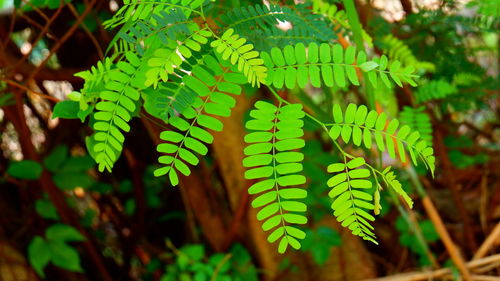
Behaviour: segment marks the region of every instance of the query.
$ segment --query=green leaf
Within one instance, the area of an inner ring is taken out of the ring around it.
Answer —
[[[46,199],[38,199],[35,203],[35,208],[38,214],[44,218],[47,219],[59,220],[59,215],[58,217],[57,211],[52,202]]]
[[[48,243],[49,248],[51,256],[51,260],[56,266],[72,271],[79,272],[83,272],[83,271],[80,265],[80,258],[78,252],[72,247],[68,245],[61,241],[53,240]]]
[[[77,102],[69,100],[65,100],[65,101],[58,102],[55,106],[53,110],[52,119],[59,117],[59,118],[70,119],[78,119],[78,113],[80,109],[80,107],[79,102]]]
[[[50,241],[59,241],[66,242],[81,241],[85,241],[85,237],[82,234],[72,227],[68,225],[62,224],[55,224],[51,226],[46,230],[46,238]]]
[[[37,162],[30,160],[25,160],[18,162],[11,162],[7,170],[7,174],[12,177],[20,179],[36,180],[40,178],[43,170],[42,166]]]
[[[57,170],[63,163],[65,161],[68,154],[68,147],[64,145],[60,145],[56,147],[55,147],[48,156],[43,159],[44,166],[50,171],[53,172]]]
[[[360,65],[360,67],[364,72],[368,72],[378,67],[379,66],[376,62],[372,61],[367,61],[369,62],[366,62]]]
[[[35,236],[28,247],[28,258],[33,268],[37,273],[39,275],[43,278],[45,278],[44,268],[46,267],[49,262],[51,258],[51,253],[46,241],[40,236]]]

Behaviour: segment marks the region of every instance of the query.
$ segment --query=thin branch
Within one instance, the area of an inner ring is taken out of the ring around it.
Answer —
[[[31,54],[40,40],[47,34],[50,26],[60,13],[61,12],[64,5],[60,5],[58,9],[55,12],[50,19],[48,19],[44,27],[41,31],[40,33],[33,43],[31,43],[32,46],[29,52],[27,53],[15,64],[14,69],[26,61],[26,60]],[[51,55],[47,56],[50,57],[50,56]]]
[[[97,0],[92,0],[90,4],[86,7],[85,11],[78,17],[76,21],[71,27],[63,36],[51,49],[49,53],[46,57],[40,64],[30,75],[27,80],[31,80],[42,68],[48,61],[51,57],[66,41],[75,31],[85,18],[92,10],[92,8],[95,4]]]
[[[102,49],[94,35],[90,31],[84,22],[82,22],[81,26],[89,38],[96,48],[96,50],[101,60],[104,58],[104,54]],[[77,19],[79,18],[79,15],[77,11],[74,6],[70,3],[68,3],[68,6],[70,10]]]
[[[413,281],[428,280],[443,279],[448,276],[452,275],[452,268],[443,268],[437,270],[424,272],[418,271],[399,274],[384,277],[380,278],[371,279],[367,279],[364,281]],[[471,261],[466,264],[467,269],[473,270],[480,267],[491,264],[498,263],[500,260],[500,254],[496,254],[488,257],[476,260]],[[476,278],[472,280],[477,280]]]
[[[12,86],[16,87],[25,91],[31,94],[32,94],[48,99],[56,102],[60,102],[60,99],[54,97],[41,93],[34,91],[23,85],[12,80],[1,80]]]
[[[492,247],[495,247],[500,241],[500,222],[499,222],[485,240],[476,253],[473,258],[474,261],[483,257],[487,254],[488,251],[492,250]]]

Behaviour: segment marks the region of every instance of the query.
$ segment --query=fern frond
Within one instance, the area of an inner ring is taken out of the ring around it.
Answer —
[[[239,95],[241,91],[241,84],[245,83],[246,79],[242,74],[233,72],[229,67],[223,69],[218,60],[211,56],[205,56],[203,64],[193,67],[191,75],[183,76],[183,84],[178,87],[187,87],[197,94],[192,105],[183,110],[183,116],[174,116],[169,119],[169,124],[179,131],[172,131],[168,130],[161,133],[160,138],[166,142],[157,146],[157,151],[166,154],[159,157],[158,162],[164,166],[155,170],[154,175],[159,176],[168,174],[171,184],[175,186],[179,183],[178,171],[187,177],[192,171],[186,163],[194,166],[198,164],[199,160],[194,153],[206,155],[208,151],[206,144],[212,143],[213,137],[209,130],[218,131],[223,130],[223,123],[213,116],[228,117],[231,113],[231,109],[235,104],[234,99],[228,94]]]
[[[349,104],[344,114],[338,104],[335,104],[333,108],[334,123],[329,132],[330,137],[335,140],[340,136],[345,143],[352,141],[354,145],[359,146],[363,143],[364,146],[369,149],[372,147],[372,137],[374,137],[376,145],[381,152],[386,150],[392,158],[396,158],[396,150],[402,162],[406,162],[405,148],[408,151],[414,164],[417,165],[417,160],[415,153],[419,156],[426,166],[434,175],[435,163],[435,158],[433,154],[433,148],[429,146],[426,141],[422,140],[419,133],[415,131],[411,133],[410,126],[404,125],[398,131],[399,121],[396,119],[391,120],[386,128],[387,115],[383,112],[379,114],[374,110],[368,111],[365,105],[357,106],[354,104]]]
[[[293,151],[305,147],[305,142],[301,138],[303,134],[303,123],[302,119],[305,115],[300,104],[281,105],[277,107],[267,102],[257,101],[255,105],[255,109],[250,112],[251,120],[246,123],[246,128],[253,131],[245,136],[245,141],[249,144],[244,150],[246,157],[243,161],[244,167],[251,168],[245,172],[245,179],[259,179],[256,183],[251,186],[248,191],[250,195],[259,194],[252,202],[252,208],[262,208],[257,215],[258,220],[264,221],[262,227],[265,232],[274,229],[268,237],[268,241],[272,243],[280,239],[278,253],[284,253],[289,245],[298,250],[301,246],[299,240],[305,238],[305,232],[290,224],[305,224],[308,220],[303,214],[308,207],[297,199],[307,198],[307,190],[291,186],[304,184],[306,180],[304,176],[299,174],[303,169],[301,162],[304,157],[301,152]]]
[[[426,141],[430,145],[432,145],[432,125],[429,116],[425,112],[425,107],[423,106],[416,108],[409,107],[405,106],[400,114],[400,120],[402,124],[409,126],[411,130],[420,132],[421,139]]]
[[[188,18],[193,13],[199,13],[196,9],[203,5],[204,0],[145,0],[141,1],[135,0],[123,0],[124,5],[114,14],[112,18],[104,22],[103,25],[106,29],[113,28],[124,23],[128,23],[137,21],[147,19],[154,14],[159,14],[163,11],[171,9],[178,9],[183,11]]]
[[[433,100],[446,98],[448,96],[456,94],[458,92],[456,87],[444,80],[433,80],[428,83],[421,85],[415,93],[415,96],[417,103],[427,102]]]
[[[264,82],[267,75],[267,70],[263,63],[262,59],[259,56],[259,52],[254,50],[252,44],[246,44],[246,38],[240,38],[239,34],[234,34],[234,29],[229,29],[220,37],[211,43],[211,47],[215,48],[216,52],[222,54],[222,60],[229,60],[232,65],[237,65],[239,71],[243,73],[248,78],[248,82],[258,86],[263,82]]]
[[[139,99],[140,95],[138,89],[143,88],[144,83],[141,71],[138,70],[141,64],[141,60],[132,51],[125,54],[127,61],[121,61],[116,64],[116,69],[111,70],[108,74],[109,80],[105,85],[105,90],[100,93],[101,101],[96,106],[97,112],[93,114],[96,121],[93,125],[94,130],[96,131],[92,137],[95,143],[92,149],[95,154],[95,159],[101,172],[105,169],[110,172],[122,149],[124,140],[123,131],[128,133],[131,127],[127,124],[131,118],[131,113],[136,110],[136,103]]]
[[[413,53],[407,45],[402,41],[391,34],[387,34],[389,35],[384,36],[379,44],[381,48],[388,57],[393,60],[397,60],[401,61],[403,65],[408,66],[412,66],[416,69],[422,69],[431,72],[435,72],[435,65],[429,62],[424,62],[417,60]]]
[[[363,52],[356,52],[354,47],[350,46],[344,50],[340,44],[331,45],[324,43],[319,46],[315,43],[308,44],[307,50],[304,44],[300,43],[293,46],[287,46],[282,50],[278,48],[273,48],[270,53],[262,52],[261,56],[268,69],[268,75],[265,83],[281,89],[285,84],[288,89],[294,89],[296,84],[301,88],[305,87],[310,80],[313,87],[321,87],[321,79],[326,86],[330,87],[336,84],[341,87],[347,86],[348,81],[355,85],[360,85],[356,71],[358,69],[368,73],[368,77],[373,86],[377,87],[377,78],[380,77],[382,81],[390,86],[389,77],[400,86],[402,86],[402,81],[414,84],[412,72],[413,68],[402,68],[398,61],[394,60],[387,71],[388,63],[386,56],[382,56],[379,62],[373,61],[366,61],[366,54]]]
[[[181,40],[173,41],[169,41],[173,43],[168,46],[156,49],[152,57],[148,61],[149,68],[146,73],[146,80],[145,85],[149,86],[153,85],[155,88],[160,80],[164,82],[168,81],[169,75],[174,73],[175,69],[182,64],[183,60],[190,58],[193,54],[193,52],[199,52],[204,44],[206,44],[213,33],[207,29],[198,29],[198,30]]]
[[[376,219],[366,211],[372,211],[376,207],[371,203],[373,196],[366,191],[372,188],[372,182],[367,179],[370,175],[370,170],[363,168],[359,168],[365,164],[364,158],[359,157],[344,163],[335,163],[328,166],[327,171],[336,174],[328,180],[327,185],[332,188],[328,194],[334,200],[331,206],[334,212],[334,215],[343,227],[349,228],[353,234],[371,242],[378,244],[375,239],[374,228],[370,225],[370,221],[374,221]]]

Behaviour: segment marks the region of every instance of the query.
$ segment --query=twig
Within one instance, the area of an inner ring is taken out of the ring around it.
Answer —
[[[42,93],[36,92],[23,85],[12,80],[1,80],[3,81],[10,85],[26,91],[31,94],[37,95],[42,97],[53,101],[57,102],[61,101],[59,99]]]
[[[232,257],[232,254],[226,254],[224,257],[218,264],[214,271],[213,275],[211,277],[210,281],[214,281],[217,280],[217,277],[220,271],[220,270],[225,263]]]
[[[100,58],[102,60],[104,57],[103,51],[97,40],[94,35],[90,31],[84,22],[81,23],[83,29],[86,33],[96,48],[96,50],[99,56],[99,60]],[[79,15],[77,11],[74,6],[70,3],[68,3],[68,6],[70,10],[73,14],[78,20]]]
[[[454,243],[451,238],[437,210],[422,185],[413,167],[407,169],[409,175],[417,190],[422,199],[422,202],[425,210],[431,220],[445,247],[452,260],[459,270],[463,277],[465,281],[472,281],[471,276],[460,253],[458,247]]]
[[[10,23],[9,30],[7,34],[6,39],[2,44],[1,49],[1,51],[2,55],[4,53],[6,48],[8,45],[9,40],[8,39],[12,33],[13,31],[14,26],[16,17],[16,9],[14,8],[12,12],[12,15]]]
[[[84,12],[78,17],[76,21],[71,27],[51,49],[49,53],[36,69],[32,72],[27,80],[31,80],[42,68],[48,61],[51,57],[65,42],[75,31],[85,18],[92,10],[92,8],[95,4],[97,0],[92,0],[86,8]],[[61,5],[59,9],[62,7]]]
[[[40,40],[48,33],[49,28],[52,23],[58,16],[62,10],[63,6],[65,5],[60,5],[58,9],[55,12],[50,19],[48,19],[45,25],[41,31],[39,35],[31,45],[32,46],[29,52],[24,55],[15,65],[13,68],[15,69],[20,65],[26,61],[26,60],[31,54]],[[41,64],[39,67],[43,66]],[[50,53],[49,56],[47,57],[50,57]],[[30,80],[29,78],[28,81]]]
[[[459,270],[463,277],[465,281],[471,281],[473,280],[468,269],[467,268],[458,248],[454,243],[445,227],[443,222],[429,196],[425,196],[422,200],[423,205],[429,217],[433,223],[437,231],[451,258]]]
[[[432,280],[438,278],[442,279],[446,276],[452,275],[452,270],[449,268],[443,268],[437,270],[425,272],[418,271],[399,274],[384,277],[380,278],[371,279],[367,279],[364,281],[409,281]],[[500,262],[500,254],[496,254],[491,256],[476,260],[471,261],[466,264],[466,267],[471,270],[476,268],[494,263]],[[473,276],[477,278],[477,275]],[[482,274],[481,277],[485,277]]]
[[[479,259],[485,256],[489,250],[497,244],[500,240],[500,222],[499,222],[485,240],[476,253],[473,258],[473,260]]]

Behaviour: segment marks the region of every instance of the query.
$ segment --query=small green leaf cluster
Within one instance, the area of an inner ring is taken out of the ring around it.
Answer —
[[[306,237],[303,241],[301,250],[305,251],[310,253],[314,260],[318,265],[324,265],[330,256],[332,247],[339,246],[343,243],[338,232],[331,228],[326,226],[321,226],[316,229],[306,231]]]
[[[406,220],[400,215],[396,220],[395,225],[400,234],[399,239],[400,244],[408,248],[415,254],[419,257],[419,260],[422,265],[430,265],[431,263],[428,258],[425,250],[420,243],[414,243],[417,239],[415,233],[411,229]],[[423,220],[418,222],[418,226],[422,232],[423,237],[425,241],[430,243],[435,242],[439,240],[439,235],[436,231],[433,224],[430,220]]]
[[[160,281],[199,280],[240,281],[258,281],[256,268],[252,263],[251,258],[247,250],[239,244],[235,244],[228,253],[217,253],[210,256],[206,254],[204,246],[200,244],[194,244],[190,245],[185,245],[176,251],[175,262],[166,266],[166,273],[161,277]]]
[[[85,237],[72,227],[62,224],[55,224],[46,229],[45,237],[35,236],[28,247],[28,257],[30,262],[37,273],[39,275],[43,278],[45,277],[44,269],[50,262],[59,267],[72,271],[81,272],[83,271],[80,265],[80,258],[77,250],[68,244],[70,242],[76,242],[85,241]]]
[[[333,108],[334,123],[329,132],[330,137],[335,140],[340,136],[345,143],[349,143],[352,139],[353,144],[357,146],[363,146],[369,149],[372,147],[372,140],[374,136],[376,147],[382,152],[387,151],[392,158],[396,158],[396,151],[403,163],[406,162],[406,152],[408,152],[414,164],[417,165],[417,156],[423,161],[427,168],[434,172],[435,164],[435,158],[433,154],[433,149],[425,140],[421,140],[420,134],[417,130],[412,132],[409,126],[405,125],[398,129],[400,122],[396,119],[391,120],[387,126],[387,116],[383,111],[380,115],[372,109],[369,113],[365,105],[359,107],[354,104],[349,104],[344,114],[338,104],[335,104]]]
[[[238,71],[243,72],[244,75],[248,77],[248,82],[252,84],[252,86],[256,85],[258,86],[265,81],[267,69],[263,65],[263,60],[259,56],[259,52],[253,50],[253,44],[245,44],[247,40],[234,33],[234,29],[228,29],[221,37],[211,43],[211,47],[215,48],[216,52],[222,54],[222,59],[230,61],[232,65],[237,65]]]

